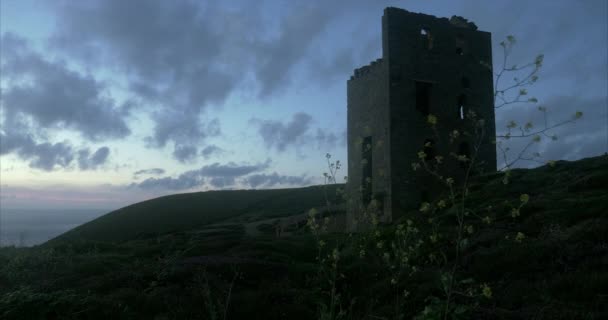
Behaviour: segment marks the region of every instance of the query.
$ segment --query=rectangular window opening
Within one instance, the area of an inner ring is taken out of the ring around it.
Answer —
[[[427,82],[422,82],[416,81],[415,85],[416,87],[416,109],[424,115],[427,116],[430,112],[430,97],[432,84]]]

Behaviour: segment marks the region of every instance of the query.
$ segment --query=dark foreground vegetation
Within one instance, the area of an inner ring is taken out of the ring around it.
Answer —
[[[413,256],[419,261],[414,269],[410,266],[406,276],[396,277],[383,259],[382,243],[388,246],[397,229],[415,225],[422,240],[438,231],[425,229],[423,213],[416,211],[389,226],[380,226],[373,234],[365,233],[356,235],[328,233],[317,239],[301,224],[294,224],[287,235],[278,238],[272,223],[253,224],[256,234],[249,232],[253,222],[306,213],[312,207],[322,208],[325,199],[321,187],[267,191],[210,192],[164,197],[124,208],[80,227],[43,245],[30,248],[0,248],[0,319],[317,319],[321,317],[329,319],[436,319],[443,298],[441,265],[450,266],[452,244],[447,224],[443,238],[420,242]],[[450,319],[608,319],[608,156],[602,156],[573,162],[562,161],[531,170],[513,169],[505,186],[502,173],[480,177],[471,184],[468,202],[474,213],[488,213],[471,227],[457,272],[463,291],[456,297]],[[526,205],[514,216],[512,202],[523,194],[530,195]],[[434,259],[444,260],[440,263],[430,263]]]

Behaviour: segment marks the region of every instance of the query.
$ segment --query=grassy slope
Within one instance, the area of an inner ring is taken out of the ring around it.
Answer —
[[[314,279],[316,250],[313,239],[305,234],[279,239],[266,234],[255,238],[246,237],[242,226],[235,222],[220,230],[202,226],[195,230],[186,230],[195,223],[205,223],[226,217],[199,218],[194,209],[186,216],[200,219],[173,225],[184,230],[132,239],[145,207],[136,211],[125,207],[125,212],[133,216],[130,228],[112,235],[131,240],[116,243],[85,241],[55,241],[46,246],[25,249],[5,248],[0,251],[0,319],[42,319],[54,316],[67,319],[210,319],[207,296],[212,298],[218,310],[224,309],[216,304],[227,296],[235,265],[241,275],[232,288],[227,319],[315,319],[320,296]],[[464,255],[461,278],[473,277],[479,283],[489,283],[493,292],[492,299],[483,300],[462,319],[602,319],[608,317],[608,180],[608,157],[604,156],[573,162],[558,161],[554,167],[546,166],[532,170],[514,170],[510,184],[504,186],[501,173],[483,177],[471,186],[470,205],[482,209],[492,204],[492,225],[477,224]],[[390,318],[395,289],[388,284],[387,271],[346,251],[339,267],[346,277],[337,283],[344,302],[357,297],[354,319],[370,319],[371,315]],[[422,311],[428,303],[427,296],[441,296],[436,269],[431,266],[421,270],[405,283],[398,284],[411,292],[405,311],[406,320]],[[282,193],[280,198],[251,200],[235,214],[260,213],[273,206],[282,214],[291,214],[297,193],[303,190]],[[98,236],[115,229],[121,217],[117,214],[91,224],[79,233],[89,239],[107,239]],[[176,212],[175,208],[195,208],[195,204],[185,202],[183,197],[201,196],[193,194],[156,199],[151,202],[171,199],[175,203],[152,207],[160,215]],[[521,193],[530,194],[530,200],[518,218],[511,218],[505,200],[517,203]],[[516,232],[523,232],[527,238],[521,243],[512,240]],[[170,230],[163,223],[147,230]],[[216,197],[218,208],[227,198]],[[329,235],[328,244],[342,235]],[[453,246],[446,238],[446,253]],[[303,209],[312,204],[299,202]],[[420,216],[420,212],[412,212],[411,216]]]
[[[200,192],[165,196],[138,203],[116,210],[67,232],[50,241],[52,243],[65,240],[74,240],[121,241],[133,239],[142,234],[161,233],[199,228],[209,224],[240,218],[271,217],[279,217],[302,213],[314,207],[318,207],[324,204],[323,186],[312,187],[270,190],[248,190]],[[335,194],[336,186],[327,186],[328,194]]]

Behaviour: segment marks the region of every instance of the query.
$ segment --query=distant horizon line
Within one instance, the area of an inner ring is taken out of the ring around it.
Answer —
[[[41,208],[37,207],[33,208],[21,207],[0,207],[0,212],[7,210],[21,210],[42,211],[77,211],[88,210],[93,211],[91,210],[100,211],[109,211],[116,210],[118,209],[106,208]]]

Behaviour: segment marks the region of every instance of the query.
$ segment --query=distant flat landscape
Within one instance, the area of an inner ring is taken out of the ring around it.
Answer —
[[[28,246],[38,245],[46,241],[82,224],[90,221],[112,210],[109,209],[22,209],[0,208],[0,245],[5,246],[14,245],[19,246],[23,241],[23,245]]]

